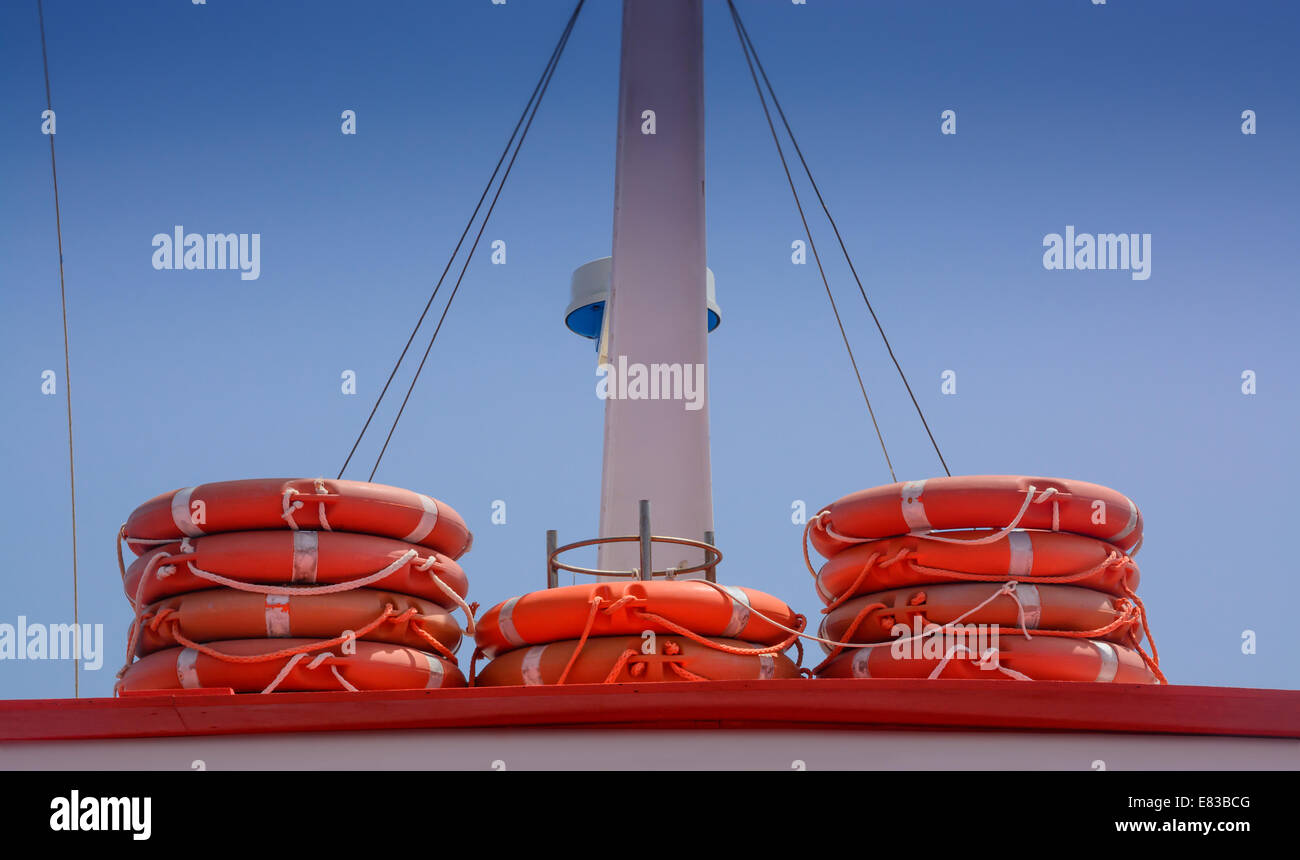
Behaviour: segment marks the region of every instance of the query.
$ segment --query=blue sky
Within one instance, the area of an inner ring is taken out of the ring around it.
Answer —
[[[1300,15],[1292,4],[1197,2],[755,2],[740,8],[953,472],[1041,474],[1107,483],[1136,499],[1147,521],[1142,587],[1166,673],[1174,683],[1296,688],[1298,650],[1291,627],[1300,588],[1291,544],[1297,403],[1298,65],[1293,47]],[[106,668],[82,676],[82,695],[109,695],[130,619],[109,541],[142,500],[180,486],[242,477],[334,475],[423,304],[572,6],[568,1],[324,2],[49,2],[46,11],[63,211],[77,460],[81,621],[106,625]],[[465,566],[483,606],[544,585],[544,529],[573,541],[596,532],[602,426],[591,345],[562,327],[570,270],[610,251],[620,3],[590,0],[484,238],[507,241],[508,264],[494,267],[481,246],[376,480],[425,491],[454,505],[477,533]],[[801,229],[723,3],[706,2],[708,245],[724,321],[710,339],[714,505],[725,580],[774,592],[807,614],[820,608],[800,558],[792,501],[816,508],[857,489],[890,482],[814,267],[789,262]],[[63,369],[58,273],[35,2],[0,9],[0,424],[0,536],[0,622],[72,620],[64,398],[41,395],[41,371]],[[812,223],[901,480],[939,475],[939,466],[821,218]],[[196,232],[260,232],[261,278],[245,282],[233,271],[154,271],[151,238],[179,223]],[[1043,269],[1042,238],[1065,229],[1152,234],[1152,276]],[[70,664],[0,661],[0,697],[71,696]],[[383,435],[365,443],[350,477],[365,478]],[[957,111],[958,134],[938,133],[944,109]],[[357,111],[358,134],[340,134],[342,110]],[[340,393],[341,372],[357,372],[359,395]],[[941,372],[957,372],[957,395],[940,395]],[[1258,134],[1240,133],[1244,109],[1258,114]],[[1244,369],[1257,372],[1257,395],[1240,393]],[[496,499],[507,502],[507,524],[489,523]],[[1256,631],[1258,653],[1242,654],[1242,631]]]

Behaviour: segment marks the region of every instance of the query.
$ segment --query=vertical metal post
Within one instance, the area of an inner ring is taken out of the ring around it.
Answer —
[[[547,530],[546,536],[547,580],[547,588],[554,588],[558,586],[558,569],[555,568],[551,560],[554,552],[558,545],[558,535],[557,530]]]
[[[650,500],[641,499],[639,503],[640,566],[640,580],[649,581],[652,577],[652,548],[650,518]]]
[[[704,533],[704,542],[711,546],[716,546],[715,532],[712,530],[706,530]],[[711,568],[706,571],[706,579],[710,582],[716,582],[716,568]],[[706,561],[710,561],[715,557],[713,553],[706,552]]]
[[[606,308],[608,376],[633,386],[606,399],[600,530],[602,538],[634,533],[633,502],[642,498],[654,502],[657,531],[668,536],[696,536],[713,527],[707,384],[707,296],[705,240],[703,40],[702,0],[624,0],[617,136],[611,292]],[[665,395],[641,398],[633,380],[658,368],[681,372],[681,384]],[[627,542],[600,546],[598,568],[627,569],[636,564],[633,548]],[[672,565],[699,563],[698,549],[683,549]]]

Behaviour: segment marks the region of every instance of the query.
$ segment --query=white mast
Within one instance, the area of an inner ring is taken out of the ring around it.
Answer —
[[[624,0],[614,214],[612,294],[606,308],[608,339],[602,351],[619,376],[619,367],[652,371],[655,364],[681,370],[657,376],[691,381],[698,388],[695,403],[684,398],[685,389],[659,393],[660,399],[627,399],[628,390],[606,400],[600,537],[638,534],[638,500],[650,500],[653,533],[699,540],[713,528],[707,387],[707,347],[702,10],[700,0]],[[598,564],[601,569],[628,569],[638,566],[637,544],[602,544]],[[658,544],[653,566],[658,569],[703,561],[699,550]]]

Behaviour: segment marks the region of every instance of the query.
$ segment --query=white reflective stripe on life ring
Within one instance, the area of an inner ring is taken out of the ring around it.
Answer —
[[[1041,622],[1042,605],[1040,592],[1037,586],[1030,584],[1020,583],[1015,592],[1020,600],[1020,604],[1023,608],[1023,618],[1024,626],[1029,629],[1037,629]]]
[[[267,594],[265,598],[264,611],[266,635],[270,638],[287,638],[291,636],[290,612],[288,595],[281,595]]]
[[[190,507],[192,494],[196,488],[189,487],[176,491],[171,500],[171,514],[174,524],[181,533],[190,537],[198,537],[204,534],[203,530],[194,522]]]
[[[426,689],[435,689],[441,687],[444,679],[444,671],[442,663],[439,659],[432,655],[422,651],[425,657],[428,665],[429,675],[426,685]]]
[[[438,512],[437,503],[430,497],[424,494],[416,493],[421,503],[423,510],[420,521],[416,526],[403,540],[410,543],[418,543],[429,535],[436,525],[438,518]]]
[[[1110,539],[1113,542],[1121,541],[1133,532],[1137,525],[1138,521],[1138,510],[1132,499],[1124,498],[1129,507],[1129,519],[1124,529]]]
[[[202,686],[199,680],[196,669],[196,663],[198,652],[191,648],[187,647],[182,649],[177,656],[176,665],[176,674],[181,687],[185,689],[194,689]]]
[[[1008,577],[1027,577],[1031,575],[1033,564],[1033,545],[1031,536],[1026,531],[1014,530],[1007,535],[1010,554],[1008,569]]]
[[[930,530],[931,525],[927,517],[922,496],[926,480],[904,482],[900,491],[901,503],[901,514],[910,531],[914,532]]]
[[[748,597],[742,589],[733,586],[719,585],[731,598],[731,617],[727,626],[720,635],[727,638],[735,638],[739,636],[748,624],[751,616],[751,607]]]
[[[548,645],[537,645],[529,648],[524,654],[521,665],[521,675],[524,684],[528,686],[538,686],[544,683],[541,675],[540,666],[542,656]]]
[[[316,581],[319,552],[318,541],[318,532],[307,530],[293,531],[293,554],[292,559],[291,582],[296,583],[312,583]]]
[[[518,633],[513,623],[513,610],[521,597],[515,596],[506,601],[500,612],[498,621],[500,632],[511,646],[520,647],[527,644]]]
[[[1095,681],[1103,683],[1113,681],[1116,677],[1119,665],[1118,656],[1113,646],[1109,642],[1094,640],[1092,644],[1098,649],[1101,666]]]

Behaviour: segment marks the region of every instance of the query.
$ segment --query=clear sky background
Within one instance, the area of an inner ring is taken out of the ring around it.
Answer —
[[[1177,684],[1297,687],[1296,424],[1300,114],[1297,6],[1278,2],[861,2],[748,0],[739,5],[953,473],[1039,474],[1101,482],[1132,496],[1146,515],[1141,584],[1167,676]],[[439,272],[569,12],[569,0],[397,2],[47,2],[46,15],[62,197],[77,462],[81,621],[106,625],[105,668],[82,676],[82,695],[109,695],[130,618],[110,542],[136,504],[177,487],[242,477],[335,475]],[[602,425],[592,346],[562,326],[571,269],[610,252],[620,3],[590,0],[485,235],[508,242],[508,264],[494,267],[481,246],[376,480],[430,493],[459,509],[477,536],[463,561],[483,606],[544,586],[544,530],[558,528],[562,542],[596,534]],[[714,502],[724,581],[769,590],[811,616],[821,607],[801,563],[793,501],[816,507],[889,479],[814,266],[791,265],[790,242],[803,236],[723,2],[706,2],[708,243],[724,321],[710,339]],[[71,622],[72,597],[64,397],[41,395],[41,371],[63,367],[56,244],[35,1],[0,7],[0,465],[0,621]],[[821,218],[813,224],[901,480],[942,472]],[[180,223],[189,231],[261,233],[261,279],[243,282],[235,271],[154,271],[151,237]],[[1042,238],[1065,229],[1152,234],[1152,273],[1044,271]],[[71,664],[0,661],[0,698],[71,696]],[[348,477],[365,478],[383,435],[366,442]],[[957,110],[958,135],[939,134],[942,110]],[[358,135],[340,134],[342,110],[358,112]],[[342,395],[340,373],[355,370],[360,393]],[[1244,109],[1257,111],[1258,135],[1240,133]],[[940,375],[956,371],[957,395],[940,395]],[[1258,394],[1240,392],[1245,369],[1257,373]],[[489,522],[496,499],[507,502],[507,524]],[[1241,653],[1244,630],[1256,631],[1258,654]]]

